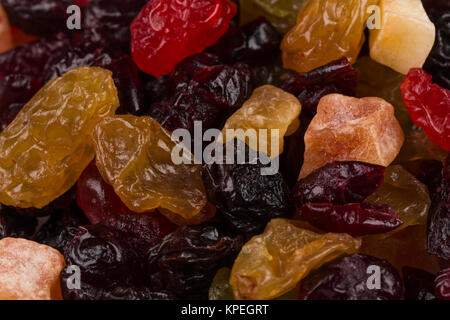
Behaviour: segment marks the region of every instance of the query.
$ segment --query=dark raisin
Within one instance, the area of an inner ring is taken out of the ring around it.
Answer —
[[[439,272],[436,277],[435,282],[435,292],[439,300],[450,300],[450,267]]]
[[[302,280],[299,284],[299,296],[301,300],[400,300],[402,293],[402,282],[398,271],[387,261],[370,256],[361,254],[355,254],[334,261],[325,265]],[[377,278],[377,268],[380,271]]]
[[[34,217],[26,217],[18,215],[13,208],[8,207],[0,204],[0,239],[7,237],[11,237],[24,238],[30,239],[33,235],[36,229],[37,225],[37,219]]]
[[[434,21],[439,18],[439,17],[445,13],[450,11],[450,2],[447,1],[449,0],[422,0],[423,5],[427,13],[432,21]]]
[[[56,199],[51,202],[46,206],[40,209],[32,207],[28,208],[15,208],[17,212],[21,215],[26,216],[33,216],[37,217],[48,216],[60,210],[68,208],[72,206],[75,195],[76,189],[74,186],[65,193]]]
[[[316,170],[306,177],[298,181],[292,192],[292,199],[299,209],[304,204],[310,202],[323,202],[336,204],[357,203],[361,202],[370,195],[375,192],[382,183],[384,179],[385,167],[361,162],[346,161],[344,162],[335,162],[329,163]]]
[[[8,108],[11,104],[18,103],[23,104],[27,103],[30,98],[41,88],[42,82],[38,79],[28,75],[20,74],[11,74],[0,80],[0,111],[3,115],[4,111],[8,112]]]
[[[314,226],[328,232],[347,233],[353,236],[360,236],[364,235],[385,233],[394,230],[403,224],[394,209],[386,205],[362,203],[339,205],[334,205],[330,203],[305,203],[299,212],[299,217],[306,220]]]
[[[19,104],[12,104],[5,110],[3,110],[3,113],[0,118],[0,132],[4,130],[15,118],[22,108],[23,108],[24,104],[17,103]]]
[[[214,47],[214,52],[224,60],[228,64],[239,62],[244,62],[250,64],[255,64],[262,63],[273,60],[277,55],[281,41],[281,35],[264,17],[260,17],[247,24],[238,28],[232,28],[218,41]]]
[[[77,3],[77,0],[3,0],[2,5],[7,13],[11,24],[29,34],[44,36],[53,34],[62,31],[68,30],[66,24],[69,15],[65,12],[69,6]]]
[[[410,267],[403,267],[402,270],[404,282],[405,292],[404,296],[406,300],[437,300],[434,292],[434,281],[436,276],[428,272],[423,270]]]
[[[416,176],[416,178],[427,186],[431,195],[432,195],[440,190],[441,178],[441,174],[443,167],[442,162],[435,160],[424,160],[420,162],[419,171]]]
[[[148,254],[148,265],[147,274],[149,275],[151,288],[155,291],[167,291],[182,299],[208,299],[208,289],[214,276],[219,268],[231,264],[238,253],[243,243],[242,237],[233,235],[213,222],[199,225],[179,227],[175,232],[168,235],[156,246],[151,249]]]
[[[306,112],[311,115],[315,115],[319,101],[324,96],[333,93],[338,93],[350,96],[354,96],[356,92],[358,70],[352,67],[346,57],[340,59],[306,73],[294,73],[289,76],[282,86],[284,90],[296,96],[302,104],[302,112]]]

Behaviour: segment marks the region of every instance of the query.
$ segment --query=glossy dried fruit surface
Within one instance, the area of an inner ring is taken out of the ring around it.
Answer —
[[[10,26],[8,18],[2,6],[0,4],[0,53],[6,52],[7,51],[13,48],[13,44],[11,34]]]
[[[377,190],[382,183],[385,173],[385,167],[361,162],[335,162],[329,163],[314,171],[306,177],[298,181],[292,192],[292,197],[298,209],[304,204],[311,202],[315,203],[320,202],[337,204],[356,203],[361,202]]]
[[[314,170],[329,162],[336,161],[358,161],[387,166],[395,159],[404,141],[404,135],[400,126],[394,115],[394,109],[392,105],[379,98],[363,98],[359,99],[336,94],[331,94],[322,98],[319,103],[316,115],[311,122],[305,134],[305,140],[306,148],[304,156],[305,160],[299,178],[305,177]]]
[[[130,26],[132,35],[131,48],[133,58],[140,69],[147,73],[157,77],[170,73],[176,64],[191,55],[202,51],[213,44],[227,31],[230,22],[237,10],[236,5],[228,0],[190,0],[182,2],[174,0],[155,0],[146,4]]]
[[[229,282],[231,274],[231,269],[226,267],[219,269],[214,277],[209,290],[209,297],[208,295],[209,300],[235,300],[233,290]]]
[[[450,300],[450,268],[446,268],[438,273],[435,280],[435,290],[437,297],[441,300]]]
[[[313,117],[317,110],[317,106],[321,98],[327,94],[338,93],[350,96],[355,95],[358,76],[358,71],[352,67],[347,58],[343,57],[311,71],[303,73],[293,73],[283,82],[282,89],[292,94],[298,98],[302,105],[303,110]]]
[[[217,223],[207,223],[202,225],[180,227],[174,232],[168,235],[148,252],[148,266],[147,271],[152,289],[157,291],[161,290],[168,291],[180,299],[206,299],[208,295],[208,289],[214,276],[219,268],[231,264],[243,244],[242,237],[229,232]]]
[[[185,218],[191,218],[199,213],[206,203],[206,196],[200,172],[201,167],[194,164],[174,164],[171,154],[177,143],[163,127],[151,117],[121,116],[107,117],[95,127],[92,134],[95,146],[97,166],[104,180],[113,186],[115,191],[128,208],[136,212],[144,212],[160,207],[165,208]]]
[[[429,19],[422,5],[421,0],[380,0],[381,19],[379,28],[374,28],[370,30],[370,55],[372,59],[395,70],[406,75],[411,68],[418,68],[422,67],[433,46],[435,35],[435,28],[433,24]]]
[[[350,0],[346,1],[332,0],[308,0],[301,9],[298,14],[296,25],[285,35],[281,47],[283,54],[283,61],[285,68],[293,69],[298,72],[307,72],[340,58],[345,55],[352,64],[356,61],[365,38],[363,32],[366,20],[370,14],[366,13],[368,6],[378,3],[374,0]]]
[[[388,261],[376,258],[368,255],[358,254],[354,254],[334,261],[327,264],[311,274],[299,283],[299,295],[301,300],[400,300],[402,296],[402,280],[398,272]],[[374,268],[378,268],[380,278],[379,287],[369,288],[369,284],[373,286],[374,281],[371,276],[374,272]]]
[[[450,109],[450,91],[431,82],[433,77],[421,69],[411,69],[402,84],[401,88],[403,99],[410,115],[415,124],[423,129],[430,139],[446,151],[450,151],[450,122],[447,115]]]
[[[448,72],[450,65],[450,4],[447,4],[447,12],[441,16],[435,23],[436,31],[436,38],[432,50],[425,63],[423,68],[432,75],[437,84],[445,88],[450,90],[450,76]]]
[[[427,220],[428,211],[430,207],[431,202],[428,191],[426,186],[419,181],[401,166],[397,165],[387,167],[383,183],[377,191],[365,200],[369,203],[385,204],[392,207],[398,215],[399,218],[403,221],[403,225],[396,229],[395,232],[412,225],[425,225]]]
[[[334,205],[330,203],[307,203],[300,208],[299,217],[306,220],[314,226],[319,228],[328,232],[345,233],[355,236],[359,236],[371,234],[382,234],[396,229],[404,223],[400,220],[396,212],[390,207],[386,205],[367,203],[359,203],[340,205]]]
[[[436,277],[435,275],[426,271],[414,268],[408,267],[404,267],[402,271],[403,275],[405,290],[404,296],[406,300],[437,300],[434,290],[434,281]]]
[[[342,255],[355,253],[360,247],[361,241],[345,234],[320,234],[295,226],[295,222],[283,219],[274,219],[267,226],[263,234],[254,237],[244,245],[233,266],[230,283],[237,299],[269,299],[277,297],[295,288],[296,284],[312,270]]]
[[[39,244],[35,242],[18,238],[5,238],[0,241],[0,299],[5,300],[56,300],[61,299],[61,289],[59,283],[59,274],[65,265],[64,257],[57,251],[47,246]]]
[[[233,114],[226,122],[222,132],[226,142],[236,138],[246,142],[246,131],[251,130],[256,134],[257,142],[254,138],[249,140],[249,146],[254,150],[265,153],[271,157],[275,157],[283,152],[284,136],[294,133],[299,125],[298,117],[301,111],[301,104],[294,96],[280,89],[270,85],[265,85],[254,90],[252,96],[244,103],[242,107]],[[236,134],[227,134],[228,129],[234,129]],[[261,134],[260,129],[266,129],[266,135]],[[239,128],[243,132],[238,132]],[[278,129],[278,133],[274,130]]]
[[[32,207],[41,208],[71,188],[76,182],[84,169],[94,157],[94,150],[90,135],[91,131],[96,123],[104,117],[113,114],[118,105],[117,91],[114,85],[110,72],[99,68],[82,67],[72,70],[61,77],[49,82],[27,103],[14,120],[0,135],[0,201],[5,204],[23,208]]]

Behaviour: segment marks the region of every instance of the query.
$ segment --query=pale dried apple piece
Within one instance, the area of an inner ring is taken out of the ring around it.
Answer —
[[[305,134],[305,144],[304,163],[299,178],[303,178],[313,171],[330,162],[337,161],[360,161],[378,165],[387,166],[393,161],[399,152],[404,141],[404,134],[394,114],[394,107],[383,99],[372,97],[359,99],[338,94],[331,94],[322,98],[319,103],[316,115],[311,122]]]
[[[5,238],[0,241],[0,300],[57,300],[62,299],[59,276],[65,265],[64,257],[56,250],[48,246],[24,239],[18,238]]]

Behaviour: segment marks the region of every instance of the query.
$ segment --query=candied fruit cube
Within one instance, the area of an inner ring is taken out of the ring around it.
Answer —
[[[435,27],[428,17],[420,0],[381,0],[380,4],[381,10],[381,28],[370,30],[370,55],[372,59],[393,69],[405,75],[411,68],[422,67],[433,46],[435,38]]]
[[[305,145],[304,162],[299,178],[305,177],[314,170],[321,167],[325,164],[334,161],[360,161],[378,165],[387,166],[393,161],[400,150],[404,140],[404,134],[394,114],[394,107],[384,100],[379,98],[371,97],[359,99],[338,94],[331,94],[322,98],[319,103],[316,115],[311,122],[305,134]]]
[[[48,246],[31,241],[19,238],[5,238],[0,241],[0,300],[49,300],[62,299],[61,294],[59,275],[65,265],[64,257],[56,250]]]

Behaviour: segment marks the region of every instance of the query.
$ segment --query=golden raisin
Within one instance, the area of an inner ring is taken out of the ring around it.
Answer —
[[[75,184],[82,172],[92,160],[94,156],[93,142],[90,136],[93,127],[98,121],[106,116],[113,114],[119,105],[117,90],[113,81],[111,72],[100,68],[92,67],[81,67],[72,70],[60,77],[49,82],[24,106],[15,119],[0,135],[0,202],[7,205],[24,208],[31,207],[41,208],[67,191]]]

